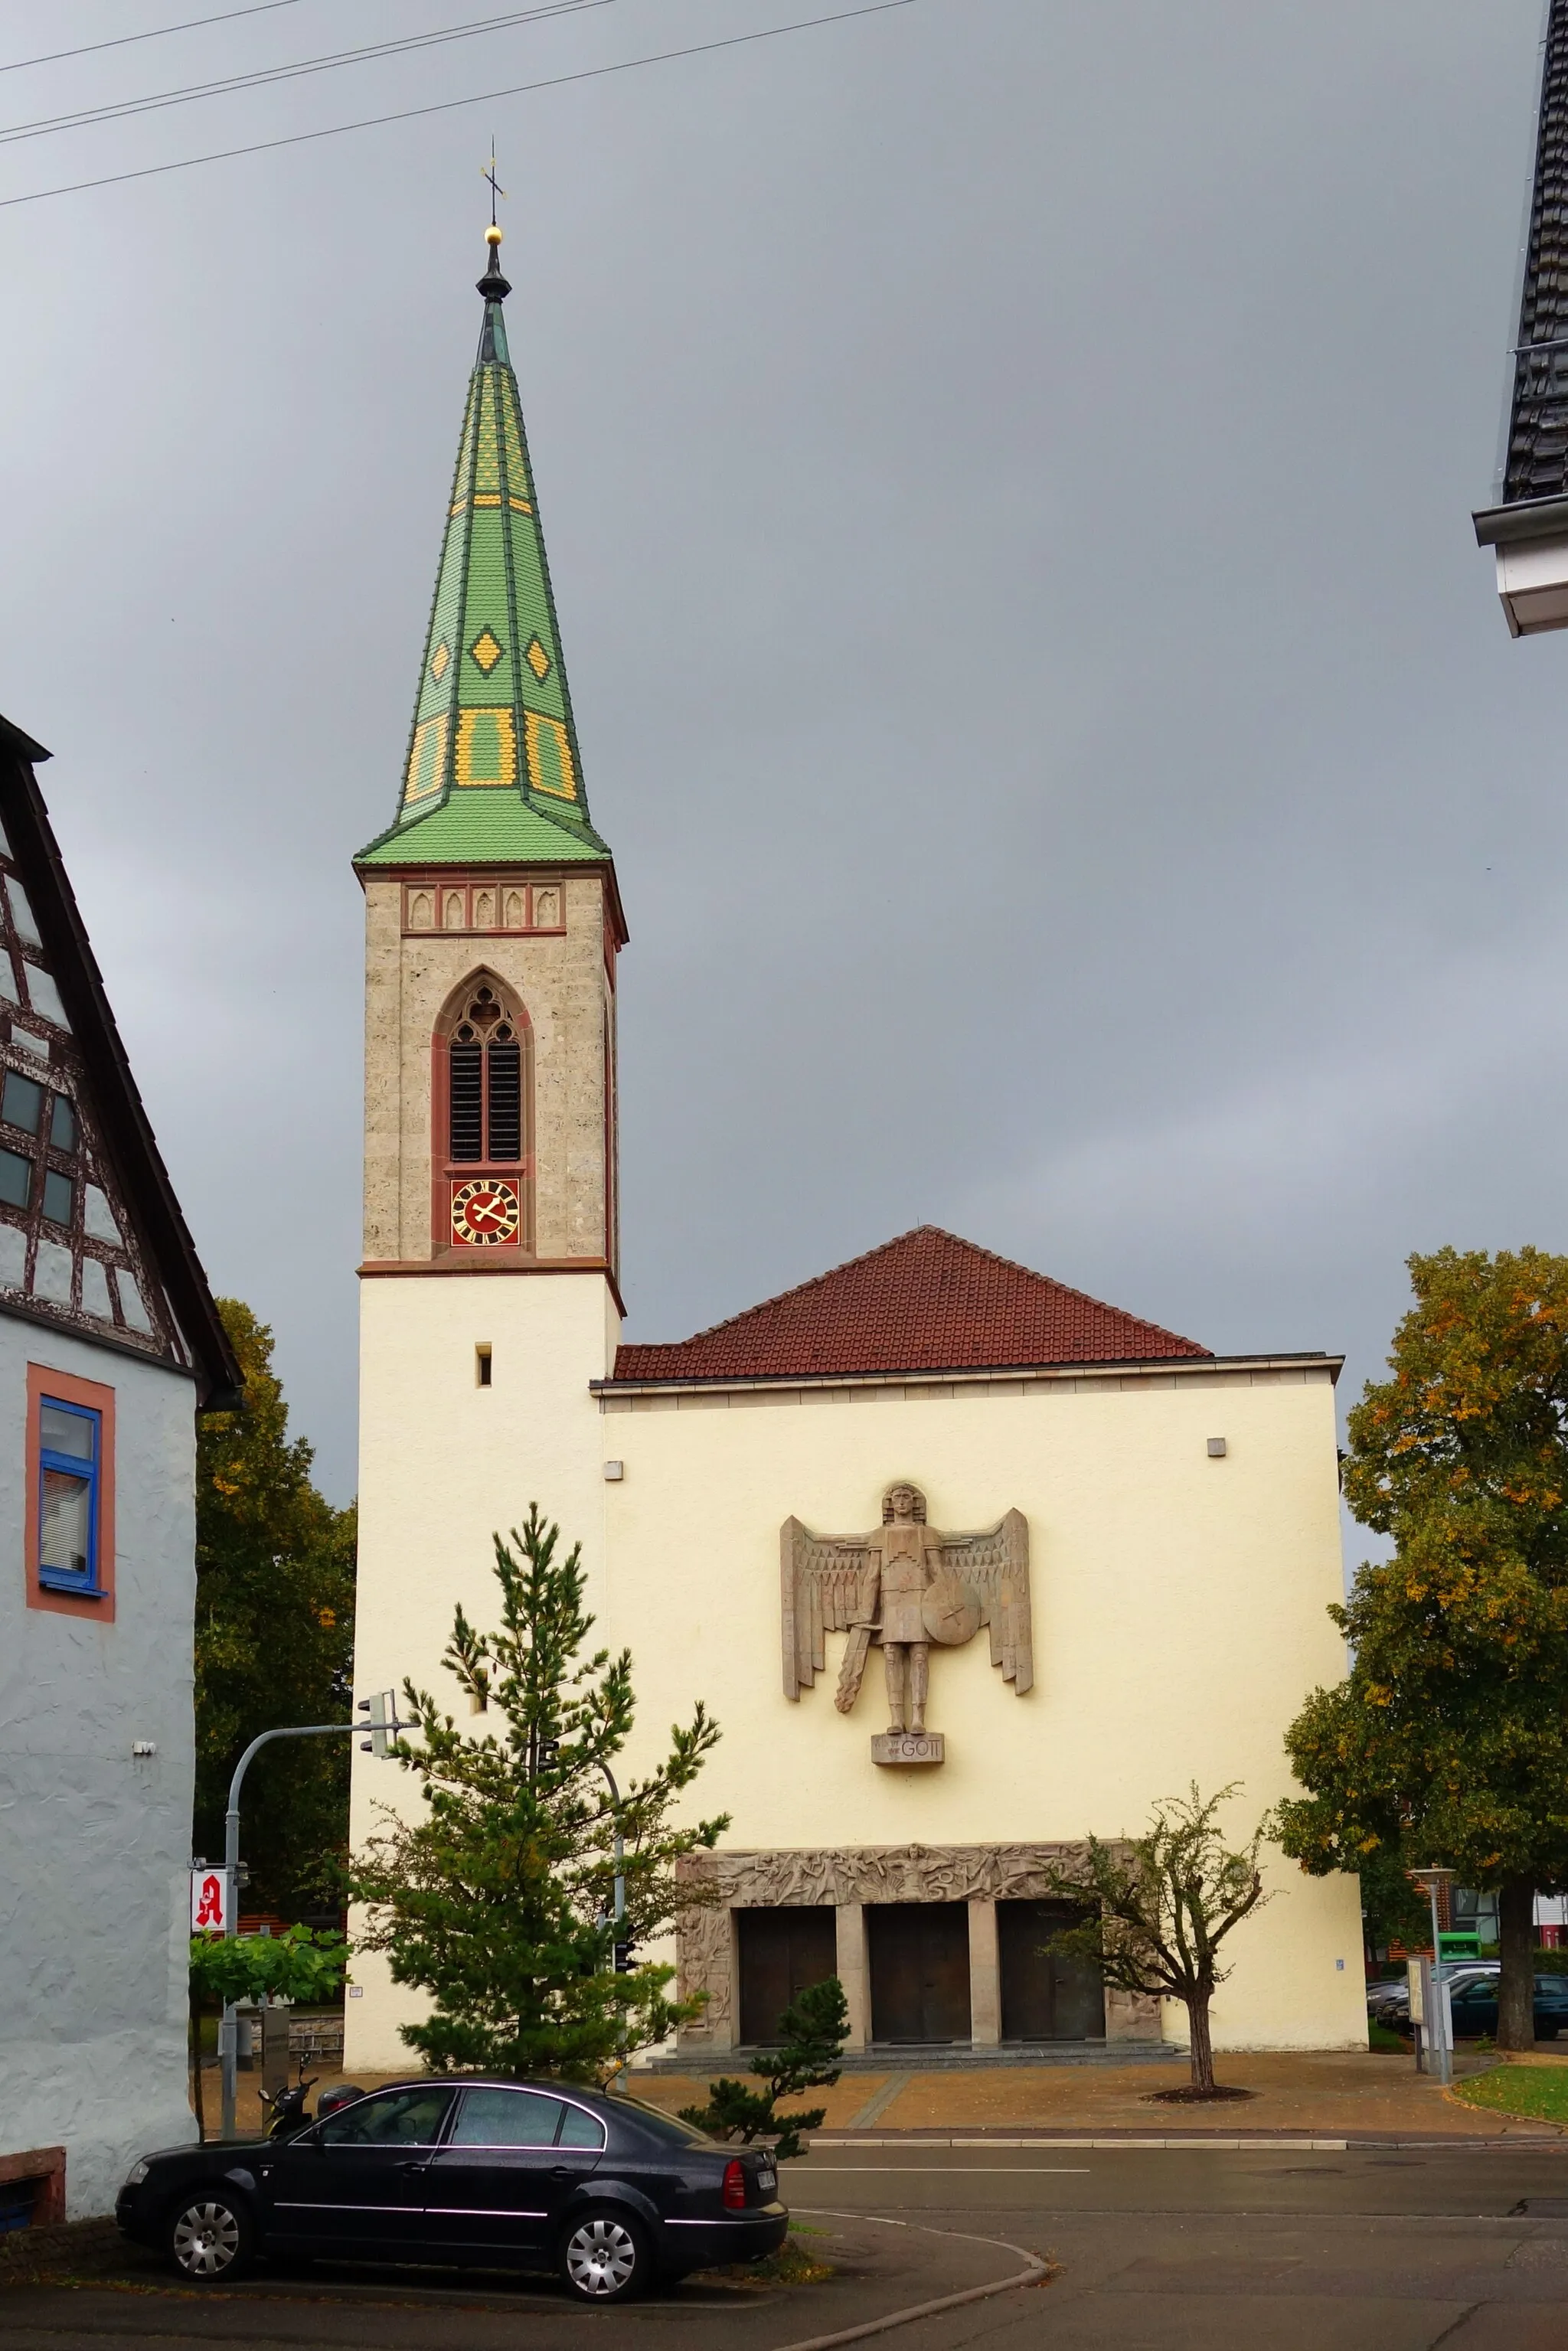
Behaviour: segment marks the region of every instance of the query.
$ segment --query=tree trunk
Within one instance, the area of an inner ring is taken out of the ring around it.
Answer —
[[[1189,2057],[1192,2088],[1203,2094],[1212,2093],[1215,2088],[1208,2010],[1208,1995],[1202,1994],[1187,2001],[1189,2026]]]
[[[1528,2051],[1534,2045],[1533,1991],[1534,1963],[1533,1880],[1526,1878],[1507,1881],[1499,1893],[1500,1979],[1499,1999],[1498,2046],[1503,2050]]]

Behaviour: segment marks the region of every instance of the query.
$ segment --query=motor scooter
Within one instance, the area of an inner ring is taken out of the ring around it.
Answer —
[[[262,2103],[271,2110],[266,2135],[270,2141],[295,2136],[309,2120],[305,2109],[308,2094],[319,2077],[305,2077],[305,2060],[302,2056],[299,2062],[299,2080],[293,2085],[287,2085],[274,2095],[261,2094]]]

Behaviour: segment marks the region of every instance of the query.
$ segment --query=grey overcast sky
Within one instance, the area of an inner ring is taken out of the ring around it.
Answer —
[[[1531,124],[1541,0],[918,0],[859,22],[1,213],[1,709],[54,749],[42,780],[142,1088],[210,1276],[272,1322],[292,1406],[336,1498],[353,1490],[361,904],[349,859],[392,815],[479,307],[484,157],[493,128],[501,161],[511,319],[594,816],[614,847],[633,940],[623,964],[624,1246],[630,1336],[674,1339],[927,1218],[1222,1349],[1343,1349],[1352,1396],[1385,1351],[1413,1248],[1568,1244],[1566,638],[1511,644],[1468,516],[1491,481]],[[239,22],[0,78],[0,198],[788,21],[842,0],[621,0],[572,18],[99,128],[5,143],[5,126],[469,17],[460,0],[301,0]],[[169,0],[9,0],[0,63],[204,13]]]

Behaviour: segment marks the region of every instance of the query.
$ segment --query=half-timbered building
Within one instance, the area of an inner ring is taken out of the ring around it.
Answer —
[[[48,753],[0,719],[0,2228],[110,2210],[127,2166],[144,2150],[194,2135],[186,2086],[188,1874],[193,1775],[194,1447],[197,1414],[237,1400],[239,1374],[149,1123],[55,839],[35,771]]]

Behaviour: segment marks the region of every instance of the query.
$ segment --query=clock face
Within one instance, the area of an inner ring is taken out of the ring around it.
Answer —
[[[455,1187],[452,1196],[452,1238],[455,1244],[484,1246],[516,1241],[520,1226],[520,1201],[517,1190],[507,1183],[476,1178]]]

